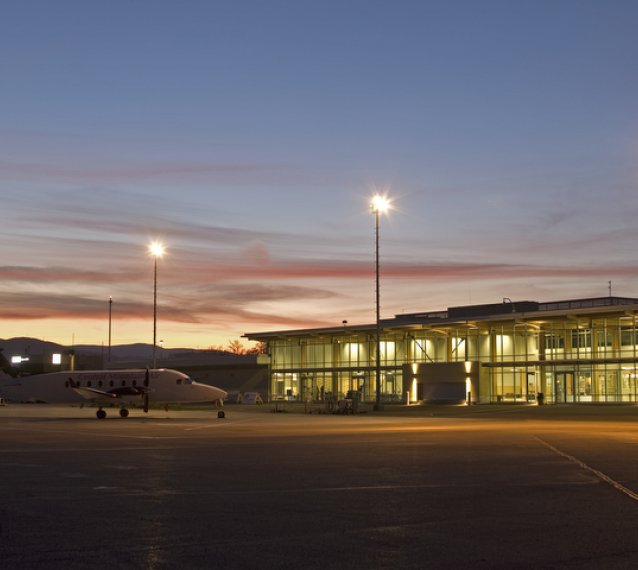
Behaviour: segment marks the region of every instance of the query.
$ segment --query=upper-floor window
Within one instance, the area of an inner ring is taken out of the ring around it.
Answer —
[[[620,338],[621,346],[633,346],[637,344],[636,340],[637,338],[636,329],[632,327],[622,327],[620,334]]]
[[[381,350],[380,355],[381,360],[387,362],[394,361],[396,358],[396,345],[394,341],[381,341],[380,346]]]
[[[597,347],[611,347],[613,343],[612,336],[611,332],[603,330],[601,331],[597,331]]]
[[[573,349],[582,348],[591,348],[592,344],[592,339],[591,330],[587,329],[576,329],[571,332],[572,347]]]
[[[565,340],[563,335],[555,334],[545,334],[545,349],[565,349]]]

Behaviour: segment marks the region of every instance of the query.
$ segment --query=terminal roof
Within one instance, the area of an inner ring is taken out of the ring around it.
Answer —
[[[505,318],[540,318],[565,314],[586,314],[594,312],[603,312],[607,309],[638,311],[638,298],[633,298],[608,296],[602,297],[547,302],[527,301],[515,301],[505,298],[502,303],[482,304],[450,307],[446,310],[398,314],[389,319],[381,319],[381,325],[383,329],[419,327],[423,325],[465,323],[469,321],[480,321],[501,320]],[[331,327],[248,333],[242,336],[255,340],[266,340],[279,337],[340,335],[375,331],[376,323],[370,324],[346,325]]]

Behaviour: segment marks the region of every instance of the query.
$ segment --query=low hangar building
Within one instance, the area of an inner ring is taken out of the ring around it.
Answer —
[[[613,403],[638,401],[638,337],[637,330],[638,298],[607,297],[547,302],[523,301],[453,307],[440,311],[403,314],[381,321],[380,353],[381,365],[381,401],[387,403],[407,401],[493,403]],[[376,323],[328,328],[247,333],[246,338],[266,344],[269,369],[269,398],[308,401],[342,398],[355,391],[364,402],[376,400]]]

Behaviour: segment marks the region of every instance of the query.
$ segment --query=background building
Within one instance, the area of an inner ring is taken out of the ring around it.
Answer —
[[[381,322],[381,398],[383,402],[427,401],[489,403],[505,402],[586,403],[634,402],[638,400],[636,377],[638,362],[638,338],[637,331],[638,298],[605,297],[542,303],[504,299],[502,303],[454,307],[441,311],[397,315]],[[245,338],[266,343],[269,367],[269,394],[271,399],[321,400],[329,397],[342,398],[350,391],[358,391],[364,401],[375,400],[376,324],[356,326],[255,333],[246,333]]]
[[[103,346],[84,345],[69,347],[33,338],[0,339],[0,369],[7,374],[16,375],[26,375],[56,372],[63,370],[87,370],[145,368],[150,366],[152,355],[152,345],[144,344],[122,345],[115,346],[110,350]],[[258,362],[258,355],[250,354],[239,355],[217,350],[175,349],[158,348],[156,360],[157,367],[176,369],[188,375],[195,380],[222,388],[229,392],[257,392],[265,396],[267,390],[267,365]],[[111,352],[111,361],[107,360],[107,354]]]

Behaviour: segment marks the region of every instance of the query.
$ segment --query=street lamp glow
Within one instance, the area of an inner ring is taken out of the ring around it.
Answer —
[[[384,213],[388,211],[391,207],[391,200],[385,195],[376,194],[371,200],[370,205],[371,211],[374,213]]]
[[[160,258],[164,255],[165,249],[164,245],[161,242],[155,241],[149,245],[149,253],[155,258]]]

